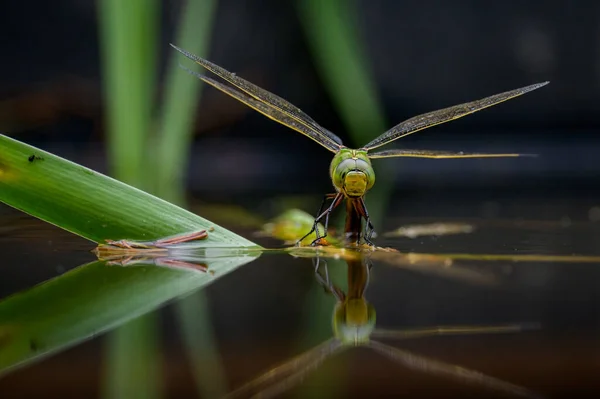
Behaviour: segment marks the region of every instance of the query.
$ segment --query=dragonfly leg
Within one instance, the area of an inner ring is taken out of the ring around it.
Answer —
[[[313,264],[315,273],[319,273],[318,272],[320,268],[320,261],[321,261],[319,257],[318,256],[315,258],[313,258]],[[326,262],[324,260],[325,266],[327,268]]]
[[[327,292],[332,294],[339,302],[343,302],[345,298],[344,292],[334,285],[331,282],[328,271],[328,266],[326,261],[323,261],[324,267],[325,277],[319,272],[320,266],[320,259],[318,256],[314,261],[315,266],[315,270],[314,270],[317,281],[325,290]]]
[[[331,200],[335,198],[337,195],[337,193],[329,193],[331,194],[327,194],[324,196],[318,212],[317,213],[317,217],[322,213],[323,209],[324,208],[327,201],[327,200]]]
[[[322,202],[316,216],[314,226],[313,224],[313,229],[309,234],[313,231],[317,232],[316,233],[317,240],[322,237],[320,235],[318,227],[318,223],[319,218],[322,213],[324,208],[327,201],[327,200],[331,200],[335,198],[337,194],[333,193],[334,194],[326,194],[323,198]],[[325,227],[324,235],[323,238],[328,235],[327,234],[327,227]]]
[[[322,212],[324,207],[327,200],[332,198],[331,196],[336,194],[326,194],[323,198],[323,199],[316,217],[311,230],[300,239],[296,242],[296,246],[299,246],[302,241],[311,234],[311,233],[316,231],[317,238],[319,238],[318,226],[318,222],[315,221],[318,219]]]
[[[326,238],[328,234],[328,230],[329,218],[331,213],[340,203],[344,197],[342,193],[337,193],[328,209],[325,211],[315,219],[315,225],[312,227],[315,229],[317,237],[310,245],[315,246],[322,238]],[[324,236],[319,236],[318,228],[318,224],[323,218],[325,216],[324,227]]]
[[[302,241],[311,234],[315,231],[317,238],[313,243],[318,240],[327,236],[327,226],[326,224],[324,234],[325,235],[321,236],[318,227],[318,225],[321,219],[335,208],[333,205],[336,201],[340,202],[336,198],[340,196],[340,193],[333,194],[326,194],[324,197],[316,217],[311,230],[296,242],[296,246],[299,246]],[[325,204],[328,199],[333,199],[332,205],[324,212],[323,211]]]
[[[365,242],[369,245],[374,245],[371,239],[374,232],[374,227],[371,221],[363,198],[360,198],[357,205],[357,210],[365,220],[366,225],[365,228],[365,234],[364,238]]]

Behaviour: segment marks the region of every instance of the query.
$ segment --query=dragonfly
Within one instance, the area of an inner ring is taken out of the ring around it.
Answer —
[[[541,398],[538,394],[528,389],[475,370],[448,363],[383,343],[379,340],[405,340],[441,336],[465,336],[479,334],[509,334],[539,329],[539,325],[535,323],[522,323],[491,326],[459,326],[436,326],[395,330],[376,328],[376,309],[365,297],[369,283],[372,264],[368,258],[347,261],[347,288],[346,293],[330,280],[326,262],[315,258],[315,278],[327,293],[333,295],[336,300],[332,314],[332,327],[333,337],[297,356],[271,369],[229,393],[226,399],[254,397],[266,398],[279,397],[305,380],[308,374],[316,369],[329,358],[346,350],[357,347],[369,348],[398,364],[411,370],[449,379],[511,396],[527,398]]]
[[[327,244],[326,240],[330,215],[345,199],[347,206],[347,219],[350,212],[357,212],[364,221],[364,241],[369,245],[373,245],[371,240],[375,230],[368,213],[364,198],[375,182],[375,174],[371,160],[376,159],[402,157],[440,159],[480,158],[534,156],[530,154],[504,153],[474,153],[428,150],[394,149],[371,151],[424,129],[457,119],[516,97],[545,86],[547,81],[493,95],[482,99],[415,116],[396,125],[359,149],[353,149],[345,146],[340,138],[330,131],[320,125],[312,118],[297,107],[280,97],[262,88],[211,62],[171,44],[173,48],[229,84],[229,86],[208,76],[203,75],[182,66],[186,71],[219,90],[271,119],[300,133],[315,141],[334,154],[329,170],[330,177],[336,192],[325,195],[311,230],[297,242],[297,246],[309,235],[316,231],[316,238],[310,245]],[[322,222],[325,227],[321,236],[318,226]],[[329,199],[330,205],[325,207]]]

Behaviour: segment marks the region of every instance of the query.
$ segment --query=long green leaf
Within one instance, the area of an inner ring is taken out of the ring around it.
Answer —
[[[0,375],[18,366],[43,357],[118,326],[155,309],[172,299],[185,295],[210,283],[234,269],[255,259],[260,254],[242,249],[232,250],[223,249],[218,250],[206,249],[203,257],[195,257],[195,262],[201,262],[208,266],[210,272],[156,266],[152,264],[128,266],[108,265],[100,260],[80,267],[28,290],[0,301]]]
[[[257,245],[209,221],[156,197],[89,169],[0,134],[0,201],[34,216],[95,242],[102,242],[106,239],[148,240],[191,231],[213,228],[207,239],[198,243],[206,247],[257,247]]]

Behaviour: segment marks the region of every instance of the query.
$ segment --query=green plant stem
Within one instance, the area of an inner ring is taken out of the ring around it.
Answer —
[[[150,313],[127,323],[110,334],[106,354],[106,380],[103,397],[109,399],[157,399],[162,397],[162,363],[159,351],[159,336],[157,326],[158,313]]]
[[[156,61],[155,46],[157,36],[159,3],[155,0],[101,0],[99,11],[104,67],[105,90],[109,138],[108,142],[110,165],[113,174],[118,179],[142,189],[150,187],[147,172],[150,163],[146,161],[149,149],[147,140],[151,133]],[[159,360],[156,315],[146,315],[117,329],[107,337],[106,382],[105,398],[150,398],[161,398],[159,371],[161,364]]]
[[[222,361],[215,342],[215,338],[211,323],[210,310],[208,306],[208,299],[202,290],[178,301],[175,308],[178,319],[180,330],[187,356],[190,361],[195,382],[199,397],[204,398],[221,398],[227,393],[227,386]]]
[[[154,88],[156,77],[156,56],[155,45],[157,37],[159,3],[155,0],[103,0],[99,3],[99,22],[103,67],[103,77],[104,81],[110,166],[114,176],[120,180],[138,187],[143,187],[146,168],[145,161],[147,153],[146,140],[152,128],[151,120],[154,98]]]
[[[185,204],[184,174],[188,164],[192,142],[195,111],[201,94],[202,81],[193,78],[179,67],[181,56],[169,47],[169,53],[163,102],[158,122],[159,127],[156,139],[156,165],[154,187],[155,194],[162,198],[181,205]],[[177,314],[183,343],[192,369],[198,392],[202,398],[222,397],[226,391],[225,377],[211,324],[210,310],[207,305],[208,299],[205,293],[199,292],[177,302],[174,307]],[[207,52],[210,42],[210,36],[217,4],[216,0],[187,1],[182,8],[179,26],[174,43],[202,56]],[[189,69],[197,69],[197,64],[192,64]]]
[[[338,0],[323,1],[317,0],[299,0],[299,14],[316,66],[351,137],[355,147],[359,147],[370,140],[371,135],[383,133],[386,124],[375,86],[368,69],[368,65],[357,29],[356,12],[356,2],[349,6],[346,2]],[[377,183],[368,196],[369,214],[376,227],[382,221],[383,210],[391,189],[390,181],[393,177],[390,170],[378,167]],[[324,329],[315,325],[323,322],[312,318],[316,317],[311,314],[305,323],[308,331]],[[332,381],[321,385],[330,387],[327,396],[335,397]],[[323,307],[325,303],[312,304],[311,309],[319,309]],[[309,302],[322,301],[312,297]],[[311,392],[306,392],[304,396],[310,396]],[[319,396],[325,396],[320,391]],[[330,312],[328,322],[332,316]]]
[[[161,109],[156,149],[157,149],[155,179],[156,194],[165,199],[182,204],[184,196],[184,173],[188,164],[189,156],[189,150],[191,146],[195,112],[200,96],[201,81],[192,77],[179,67],[181,56],[169,47],[169,61],[164,85],[165,89],[164,100]],[[188,1],[182,9],[181,22],[174,43],[200,56],[204,56],[208,49],[217,2],[214,0]],[[193,70],[198,69],[197,64],[191,64],[188,68]]]
[[[351,137],[355,148],[359,147],[385,131],[387,125],[377,91],[369,70],[369,65],[358,29],[356,2],[349,3],[339,0],[324,1],[316,0],[299,0],[299,15],[318,70]],[[394,178],[394,171],[384,164],[376,165],[377,183],[368,195],[368,206],[371,219],[375,226],[380,226],[383,219],[383,212],[391,193],[391,183]]]
[[[332,327],[332,317],[336,301],[332,294],[324,293],[323,287],[315,281],[306,295],[305,300],[304,330],[305,334],[299,342],[299,346],[302,351],[315,346],[331,338],[333,334]],[[323,398],[335,398],[344,396],[344,388],[340,382],[344,380],[339,369],[325,363],[317,371],[310,374],[312,384],[301,388],[297,397],[302,398],[318,397]],[[344,261],[328,260],[328,274],[331,281],[342,282],[339,286],[345,289],[344,271],[346,266]],[[324,273],[323,268],[319,272]]]

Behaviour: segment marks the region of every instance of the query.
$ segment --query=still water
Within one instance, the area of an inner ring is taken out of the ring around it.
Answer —
[[[541,260],[476,260],[456,259],[446,267],[429,267],[428,262],[408,264],[372,260],[368,282],[361,283],[365,298],[376,311],[376,329],[397,330],[439,326],[527,326],[526,331],[394,339],[378,338],[379,342],[450,365],[460,365],[547,397],[597,397],[600,391],[597,373],[600,366],[600,292],[600,264],[589,257],[600,256],[600,229],[593,201],[566,203],[557,200],[540,203],[533,201],[508,206],[501,203],[455,203],[450,210],[416,205],[412,211],[387,219],[378,232],[388,232],[403,225],[426,224],[442,221],[476,226],[472,232],[450,235],[425,235],[413,238],[380,236],[376,243],[410,253],[443,254],[548,255]],[[227,393],[277,366],[332,338],[332,318],[337,301],[331,290],[350,296],[358,290],[345,261],[329,260],[320,263],[319,275],[315,274],[314,260],[281,254],[264,254],[184,299],[174,299],[152,312],[157,320],[160,351],[158,360],[164,398],[210,397],[216,392],[200,385],[218,382]],[[325,361],[297,381],[286,385],[278,397],[496,397],[511,397],[438,373],[412,369],[363,345],[326,357]],[[0,210],[0,298],[5,298],[95,260],[93,244],[3,206]],[[14,398],[47,397],[100,397],[104,391],[106,331],[90,339],[0,376],[0,396]],[[210,321],[197,336],[184,338],[179,315],[183,308]],[[274,239],[254,237],[253,229],[232,224],[222,225],[266,247],[282,246]],[[199,353],[208,353],[199,344],[214,340],[209,362],[197,359]],[[44,342],[29,341],[31,351],[43,351]],[[131,290],[125,300],[134,302],[141,293]],[[78,307],[76,299],[67,306]],[[196,357],[196,369],[189,364]],[[34,311],[22,306],[20,312]],[[98,281],[98,287],[111,281]]]

